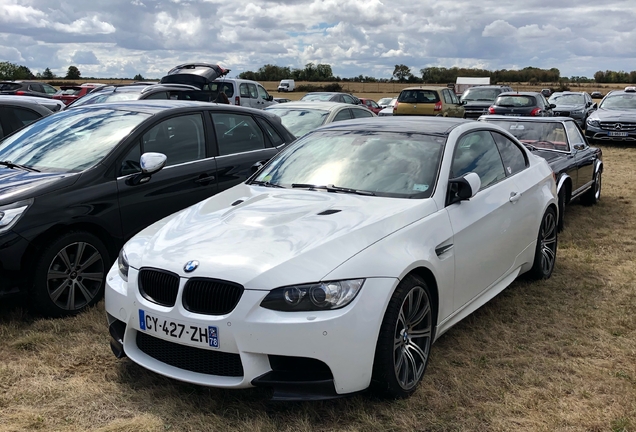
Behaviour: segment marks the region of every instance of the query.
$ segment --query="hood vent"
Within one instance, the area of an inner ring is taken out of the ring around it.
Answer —
[[[329,215],[337,213],[341,211],[340,209],[329,209],[322,212],[318,213],[318,215]]]
[[[244,202],[244,200],[240,200],[240,199],[236,201],[231,204],[231,206],[235,206],[240,204]]]

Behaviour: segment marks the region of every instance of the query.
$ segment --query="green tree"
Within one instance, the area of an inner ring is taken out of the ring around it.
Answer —
[[[55,76],[50,69],[50,68],[47,67],[43,72],[41,76],[42,76],[43,79],[48,79],[46,80],[54,79],[55,77]]]
[[[399,64],[401,65],[395,65],[395,67],[393,73],[393,77],[399,81],[399,82],[403,82],[409,79],[412,75],[410,68],[403,64]]]
[[[68,67],[67,73],[65,77],[65,79],[78,79],[81,77],[81,73],[77,67],[72,65]]]
[[[32,79],[35,77],[28,67],[7,62],[0,62],[0,79],[7,80],[13,80]]]
[[[133,80],[138,81],[143,81],[144,79],[144,77],[140,74],[139,73],[137,74],[133,77]]]

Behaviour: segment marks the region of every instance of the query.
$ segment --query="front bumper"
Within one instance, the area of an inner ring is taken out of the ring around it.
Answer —
[[[27,272],[22,267],[23,258],[30,243],[21,236],[11,231],[0,235],[0,295],[14,294],[18,292],[20,286],[24,283],[24,279]]]
[[[398,282],[395,278],[368,278],[354,301],[344,308],[330,311],[308,312],[280,312],[262,308],[260,304],[269,291],[246,289],[236,307],[229,314],[214,316],[189,312],[182,305],[181,296],[187,278],[181,278],[175,307],[166,307],[150,302],[140,294],[136,283],[138,271],[130,267],[128,284],[121,278],[115,264],[107,276],[105,301],[113,340],[111,345],[115,354],[127,355],[131,360],[152,371],[182,381],[207,386],[223,388],[245,388],[261,385],[282,389],[285,399],[327,398],[331,387],[333,397],[366,389],[370,383],[377,339],[386,306]],[[214,326],[218,331],[219,349],[208,348],[183,339],[177,340],[161,333],[150,333],[140,329],[139,319],[140,309],[149,314],[199,327]],[[183,362],[184,367],[161,354],[155,355],[143,346],[149,339],[158,338],[154,342],[162,347],[159,352],[189,353],[205,359],[232,356],[229,362],[240,362],[240,372],[225,376],[194,372]],[[304,369],[323,369],[318,375],[304,374],[303,370],[291,370],[294,364],[301,369],[303,364],[309,365]],[[301,360],[287,362],[291,358]],[[286,367],[275,366],[285,363]]]
[[[602,129],[601,127],[591,126],[588,122],[585,129],[585,135],[588,140],[598,141],[617,142],[636,142],[636,130],[625,131],[611,130]],[[616,136],[619,134],[624,136]]]

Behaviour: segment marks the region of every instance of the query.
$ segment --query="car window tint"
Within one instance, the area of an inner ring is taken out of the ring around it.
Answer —
[[[168,92],[158,92],[149,95],[143,99],[158,100],[165,100],[169,99],[169,97]]]
[[[572,121],[567,121],[565,122],[567,134],[572,145],[586,143],[579,129],[576,124]]]
[[[333,120],[333,122],[334,122],[352,119],[351,114],[349,109],[343,109],[337,113]]]
[[[521,171],[527,167],[527,162],[525,154],[522,149],[509,139],[503,135],[495,132],[491,132],[501,156],[504,164],[505,171],[507,175],[513,175]]]
[[[128,151],[124,157],[120,166],[120,170],[119,175],[124,176],[136,173],[141,172],[140,165],[141,149],[141,145],[138,140],[133,147]]]
[[[499,106],[518,107],[530,107],[537,106],[538,103],[534,96],[518,95],[502,95],[504,96],[499,96],[495,102],[495,105]]]
[[[460,104],[459,98],[457,96],[453,91],[449,90],[449,93],[451,97],[451,102],[454,104]]]
[[[42,117],[42,116],[35,112],[27,109],[19,108],[11,108],[14,114],[21,124],[21,126],[25,126],[37,120]]]
[[[44,89],[43,89],[42,85],[35,83],[28,85],[28,89],[36,92],[43,93],[44,93]]]
[[[255,84],[248,84],[248,87],[250,95],[251,98],[256,99],[258,98],[258,92]]]
[[[360,109],[351,109],[354,118],[364,118],[373,117],[373,112],[368,109],[364,108]]]
[[[452,101],[450,94],[450,91],[446,90],[442,90],[442,94],[444,99],[444,102],[449,104],[453,102]]]
[[[273,145],[276,146],[283,144],[284,142],[283,138],[276,131],[268,122],[262,119],[257,119],[260,124],[265,130],[265,131]]]
[[[55,88],[47,84],[42,84],[43,89],[45,93],[50,94],[54,94],[58,91]]]
[[[248,86],[246,83],[241,83],[239,88],[241,97],[250,98],[250,94]]]
[[[219,151],[219,155],[227,155],[262,149],[266,147],[263,133],[251,116],[247,115],[231,113],[212,113],[212,115]]]
[[[143,153],[152,152],[164,153],[167,157],[166,166],[169,166],[205,158],[205,144],[204,131],[202,117],[199,113],[170,118],[163,121],[153,127],[143,135],[142,140]]]
[[[435,103],[439,101],[439,96],[437,92],[433,90],[427,90],[416,89],[412,90],[403,90],[400,94],[398,98],[398,102],[413,103]]]
[[[467,134],[460,139],[455,149],[452,166],[451,174],[451,178],[459,177],[469,172],[473,172],[479,175],[481,182],[481,190],[505,178],[505,174],[502,160],[492,135],[487,131],[479,131]]]
[[[350,96],[346,95],[342,95],[342,97],[345,103],[351,104],[355,104],[355,103],[354,99]]]
[[[266,101],[269,95],[265,89],[260,85],[257,85],[258,97]]]

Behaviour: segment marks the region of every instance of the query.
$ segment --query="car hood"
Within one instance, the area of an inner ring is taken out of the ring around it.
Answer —
[[[35,197],[45,192],[50,192],[69,185],[77,179],[78,175],[75,173],[56,173],[34,172],[26,171],[16,168],[8,168],[0,165],[0,205],[3,205],[26,199]]]
[[[436,211],[436,205],[432,199],[416,200],[364,196],[316,191],[266,188],[243,184],[210,198],[165,219],[145,229],[127,243],[125,249],[130,265],[135,268],[152,267],[171,271],[183,277],[207,277],[235,282],[249,289],[269,290],[284,285],[318,281],[353,256],[376,242],[407,225]],[[184,273],[184,265],[191,260],[199,261],[199,267],[192,273]]]
[[[618,122],[622,121],[629,122],[636,122],[636,110],[616,110],[598,109],[590,116],[590,120],[612,121],[616,121]]]

